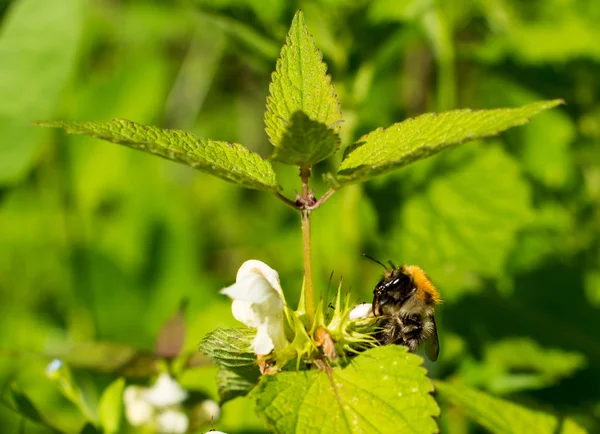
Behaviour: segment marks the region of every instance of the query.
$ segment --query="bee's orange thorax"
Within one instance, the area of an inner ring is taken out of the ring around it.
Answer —
[[[440,296],[438,291],[431,281],[427,275],[419,266],[409,265],[404,267],[405,271],[410,275],[411,275],[417,289],[416,296],[422,300],[430,299],[434,304],[438,304],[440,301]]]

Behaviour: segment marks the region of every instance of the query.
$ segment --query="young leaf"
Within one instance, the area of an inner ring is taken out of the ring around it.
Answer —
[[[103,392],[98,405],[98,417],[105,434],[110,434],[118,432],[121,420],[123,404],[123,392],[125,385],[125,381],[123,378],[119,378],[110,384]]]
[[[284,433],[312,432],[349,433],[378,432],[407,432],[430,433],[439,431],[433,418],[439,414],[439,408],[430,394],[433,387],[427,376],[420,357],[407,352],[406,348],[399,346],[376,347],[358,356],[345,368],[334,368],[328,373],[318,370],[295,372],[284,372],[270,376],[263,376],[259,385],[251,394],[256,401],[257,409],[266,419],[274,431]]]
[[[526,123],[534,115],[562,103],[561,99],[533,103],[517,108],[507,108],[475,111],[468,109],[454,110],[438,114],[428,113],[393,125],[387,128],[380,128],[363,136],[346,150],[334,181],[329,180],[339,185],[365,181],[377,175],[386,173],[432,155],[466,141],[496,134],[509,128]]]
[[[120,119],[109,121],[85,122],[47,121],[36,123],[42,126],[62,128],[70,133],[79,134],[84,134],[124,145],[136,149],[145,151],[195,168],[248,188],[275,191],[279,188],[270,162],[262,159],[258,154],[251,152],[239,144],[197,138],[193,135],[184,131],[164,129],[153,126],[138,124],[131,121]]]
[[[462,385],[439,381],[435,381],[436,389],[441,398],[464,409],[467,415],[492,433],[504,434],[537,433],[542,434],[546,433],[551,434],[558,432],[559,421],[555,416],[539,411],[529,409],[502,399],[496,398],[474,389],[469,388]],[[572,421],[568,419],[564,421],[562,433],[581,432],[578,426]]]
[[[219,394],[222,403],[239,396],[245,396],[258,382],[260,375],[256,356],[249,350],[255,331],[248,329],[217,329],[205,336],[199,347],[200,351],[212,358],[221,370],[217,375]]]
[[[284,163],[302,166],[309,166],[326,158],[334,152],[340,144],[337,131],[341,117],[340,105],[330,78],[326,73],[326,65],[322,60],[322,55],[316,46],[305,25],[302,12],[298,11],[295,15],[272,77],[265,115],[266,130],[271,142],[276,148],[273,158]]]
[[[288,164],[303,166],[311,165],[328,157],[333,150],[337,149],[340,143],[340,137],[325,125],[316,121],[312,120],[302,111],[297,111],[291,116],[289,125],[282,138],[281,147],[276,147],[271,159]]]

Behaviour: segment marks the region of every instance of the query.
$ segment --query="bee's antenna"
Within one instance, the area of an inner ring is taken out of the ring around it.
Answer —
[[[393,269],[397,268],[391,260],[388,261],[388,262],[392,268]]]
[[[380,261],[376,259],[365,253],[364,253],[361,255],[367,258],[376,263],[377,263],[383,267],[384,267],[387,271],[388,267]],[[392,268],[396,268],[393,265],[392,263]]]

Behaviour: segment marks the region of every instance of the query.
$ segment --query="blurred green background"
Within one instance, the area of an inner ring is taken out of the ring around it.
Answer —
[[[343,146],[370,130],[428,111],[521,105],[539,99],[563,98],[568,103],[496,138],[450,151],[364,185],[345,187],[312,216],[316,289],[325,292],[332,270],[359,301],[368,301],[382,270],[360,256],[363,251],[384,260],[422,265],[439,288],[445,301],[437,316],[441,347],[440,361],[426,366],[434,378],[452,378],[534,408],[573,418],[593,432],[600,432],[600,103],[600,3],[596,0],[423,0],[369,1],[199,0],[194,1],[128,0],[0,0],[0,390],[6,403],[9,383],[16,382],[48,418],[68,432],[77,432],[84,420],[43,374],[50,355],[67,354],[80,343],[109,340],[152,351],[160,325],[188,298],[186,348],[193,351],[205,333],[219,326],[240,326],[230,315],[230,304],[217,290],[233,282],[238,266],[249,258],[261,259],[278,270],[288,300],[296,301],[303,276],[299,216],[267,193],[242,189],[192,169],[105,142],[28,126],[35,119],[106,120],[116,117],[190,131],[201,137],[238,142],[267,157],[272,151],[262,123],[270,76],[293,14],[300,7],[327,63],[343,107]],[[228,432],[264,432],[249,400],[239,399],[225,405],[215,428]],[[182,379],[184,386],[215,396],[214,367],[190,370]],[[114,376],[78,369],[77,378],[91,404]],[[477,432],[460,411],[442,407],[441,432]],[[276,166],[288,198],[299,188],[296,170]],[[0,405],[2,432],[17,432],[20,416]],[[315,168],[313,181],[318,197],[326,190],[320,176],[338,163],[328,160]],[[26,433],[48,432],[29,423]]]

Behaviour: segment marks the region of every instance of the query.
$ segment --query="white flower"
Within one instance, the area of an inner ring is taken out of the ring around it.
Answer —
[[[371,303],[362,303],[352,309],[349,314],[348,318],[352,321],[354,321],[362,319],[366,319],[374,316]]]
[[[236,283],[222,290],[221,293],[226,295],[233,299],[232,312],[235,318],[246,325],[257,329],[257,333],[252,343],[252,348],[256,354],[263,355],[268,354],[273,350],[277,351],[283,348],[287,343],[284,332],[283,317],[284,301],[279,279],[278,273],[263,262],[256,260],[250,260],[241,265],[236,277]]]
[[[186,432],[188,428],[189,422],[188,418],[183,412],[175,410],[166,410],[158,415],[157,420],[157,429],[159,433],[166,434],[181,434]]]
[[[143,398],[151,405],[159,408],[178,404],[184,401],[187,397],[187,392],[169,375],[165,373],[161,373],[154,385],[143,393]]]
[[[200,405],[200,410],[207,421],[213,422],[219,419],[221,410],[219,405],[214,401],[210,399],[205,399]]]
[[[168,374],[162,373],[151,387],[129,386],[125,388],[123,395],[125,407],[125,414],[128,421],[133,427],[143,427],[151,432],[170,433],[178,434],[186,432],[189,422],[187,416],[183,413],[181,404],[187,397],[187,392]]]
[[[138,427],[150,423],[154,415],[154,407],[144,399],[143,395],[146,389],[138,386],[129,386],[125,388],[124,392],[125,414],[127,419],[132,426]]]

